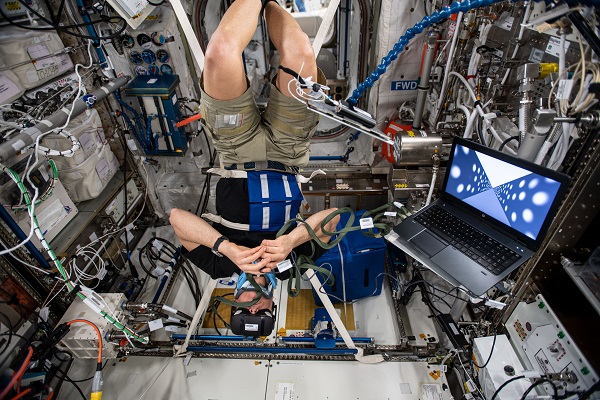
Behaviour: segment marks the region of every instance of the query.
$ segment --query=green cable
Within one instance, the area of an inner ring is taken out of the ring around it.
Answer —
[[[310,269],[321,275],[324,281],[332,285],[336,282],[331,270],[315,265],[312,259],[315,253],[314,241],[321,247],[328,250],[338,245],[347,233],[359,230],[366,236],[379,238],[387,234],[392,229],[385,223],[376,222],[386,215],[382,211],[387,209],[394,203],[389,203],[364,213],[362,218],[366,218],[373,214],[373,227],[365,231],[359,226],[353,226],[355,220],[355,216],[353,210],[347,207],[342,207],[331,213],[321,221],[320,226],[322,232],[329,236],[338,236],[329,242],[323,242],[316,234],[310,225],[306,224],[304,220],[300,218],[295,218],[287,221],[277,233],[276,238],[284,234],[294,222],[302,223],[310,235],[312,239],[310,243],[312,247],[312,251],[310,256],[300,254],[294,263],[296,268],[290,269],[290,278],[288,279],[287,290],[290,297],[297,297],[300,293],[301,276],[303,272]],[[227,322],[221,317],[217,311],[217,303],[221,302],[232,307],[242,308],[246,308],[256,304],[263,295],[262,289],[256,281],[251,273],[246,273],[246,278],[256,290],[257,296],[252,301],[246,302],[237,302],[226,298],[222,296],[214,296],[211,300],[211,311],[229,328]],[[349,218],[342,230],[330,232],[325,229],[326,225],[335,217],[345,213],[350,213]],[[377,234],[372,229],[378,229]],[[295,282],[295,288],[292,286]]]
[[[38,230],[37,235],[42,245],[49,255],[64,280],[68,290],[71,291],[76,287],[71,282],[67,273],[62,264],[54,252],[50,247],[39,227],[36,215],[32,210],[33,210],[31,199],[23,183],[17,173],[8,167],[3,166],[2,168],[11,178],[15,182],[19,188],[27,205],[28,210],[32,217],[32,222],[34,227],[34,231]],[[118,329],[126,334],[142,343],[148,343],[148,339],[138,336],[130,329],[126,327],[119,322],[104,311],[100,310],[100,315],[107,320]],[[86,300],[88,298],[82,293],[77,291],[76,295],[82,300]],[[51,166],[52,170],[58,174],[56,167],[52,161]]]
[[[373,227],[365,231],[359,226],[353,226],[355,220],[355,216],[353,210],[347,207],[342,207],[331,213],[321,221],[320,227],[322,232],[329,236],[337,236],[336,238],[326,243],[319,239],[310,225],[304,223],[304,220],[296,218],[287,222],[277,233],[276,237],[282,236],[293,222],[302,222],[313,240],[316,243],[321,247],[328,250],[336,246],[350,232],[360,230],[366,236],[379,238],[389,233],[391,229],[386,223],[378,222],[385,214],[379,212],[387,209],[394,203],[388,203],[372,210],[366,211],[361,218],[366,218],[373,214]],[[297,268],[291,270],[288,282],[288,296],[293,297],[299,296],[300,290],[300,281],[303,271],[311,269],[320,274],[325,282],[331,282],[330,285],[333,285],[335,281],[332,272],[322,267],[316,266],[312,260],[314,254],[314,244],[310,241],[313,247],[311,256],[299,255],[295,263]],[[345,213],[350,213],[348,220],[343,228],[338,231],[331,232],[325,229],[326,225],[335,217]],[[373,228],[378,229],[378,233],[374,233]],[[296,289],[292,288],[294,281]]]

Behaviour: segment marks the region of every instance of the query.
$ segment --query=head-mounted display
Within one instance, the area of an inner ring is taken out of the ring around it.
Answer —
[[[255,314],[250,313],[249,309],[243,308],[238,308],[232,307],[230,322],[231,331],[236,335],[257,337],[270,335],[274,328],[275,324],[275,313],[265,309],[259,311]]]

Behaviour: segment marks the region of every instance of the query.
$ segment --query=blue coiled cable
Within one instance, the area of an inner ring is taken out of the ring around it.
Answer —
[[[390,51],[382,60],[375,70],[361,83],[357,87],[353,92],[351,97],[347,101],[350,105],[355,106],[362,95],[385,73],[387,69],[409,43],[409,41],[429,27],[434,24],[438,24],[448,18],[453,14],[460,12],[464,13],[473,9],[488,6],[505,0],[466,0],[462,2],[455,2],[430,15],[425,17],[411,28],[407,30]],[[596,5],[600,4],[600,0],[592,0],[585,3],[592,5]]]

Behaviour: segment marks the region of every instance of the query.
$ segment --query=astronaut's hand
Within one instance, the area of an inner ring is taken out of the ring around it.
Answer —
[[[226,246],[221,246],[222,250],[221,253],[228,257],[233,262],[244,272],[255,274],[265,273],[270,271],[270,268],[265,268],[269,262],[269,258],[265,258],[266,247],[261,245],[254,248],[250,248],[243,246],[241,246],[231,242],[226,242]]]
[[[277,268],[277,263],[282,261],[286,259],[293,249],[294,244],[291,238],[287,235],[283,235],[273,240],[263,240],[261,244],[266,249],[264,257],[271,259],[267,266],[271,269]]]

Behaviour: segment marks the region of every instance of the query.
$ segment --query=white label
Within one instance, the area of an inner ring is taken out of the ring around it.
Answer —
[[[131,223],[130,223],[124,228],[128,231],[131,231],[132,230],[134,226],[133,222]]]
[[[103,181],[107,180],[110,173],[111,172],[108,164],[105,158],[103,156],[96,165],[95,168],[98,175],[101,181]]]
[[[165,327],[164,326],[164,330],[168,332],[176,332],[180,329],[179,328],[178,326],[170,325]]]
[[[177,312],[177,309],[171,307],[167,305],[163,305],[162,308],[164,310],[168,312],[170,312],[174,314],[178,313]]]
[[[147,82],[147,84],[153,84],[157,82],[157,79],[155,78],[151,78],[153,79],[149,79]]]
[[[192,354],[188,354],[185,358],[183,362],[183,365],[188,365],[192,357]]]
[[[132,152],[133,152],[137,151],[137,147],[134,140],[132,139],[127,139],[127,145]]]
[[[175,105],[178,99],[177,98],[176,93],[174,96],[173,94],[172,100],[172,104]]]
[[[544,51],[540,49],[534,48],[532,48],[528,61],[530,61],[534,63],[538,63],[542,62]]]
[[[506,304],[501,302],[489,299],[486,299],[486,303],[485,304],[490,307],[502,310],[506,305]]]
[[[366,217],[368,218],[361,218],[359,222],[360,222],[361,229],[370,229],[374,227],[373,223],[373,219],[370,217]]]
[[[85,133],[80,136],[79,141],[86,157],[90,156],[95,150],[95,144],[94,139],[92,135],[88,133]]]
[[[570,42],[565,40],[564,49],[563,47],[561,51],[560,39],[555,37],[551,37],[545,50],[545,52],[556,57],[559,57],[559,52],[563,51],[566,55],[566,53],[570,45]]]
[[[49,315],[49,308],[47,307],[43,307],[39,312],[39,317],[45,322],[47,322]]]
[[[55,65],[54,57],[46,57],[51,54],[45,44],[40,44],[36,45],[27,47],[27,51],[33,63],[36,70],[38,71],[51,66]],[[47,58],[39,59],[43,57]]]
[[[559,81],[558,88],[556,94],[556,98],[561,100],[565,99],[569,99],[573,86],[573,80],[571,79],[563,79]]]
[[[278,263],[277,264],[277,269],[279,272],[283,272],[291,268],[292,268],[293,265],[290,260],[287,259],[283,261]]]
[[[161,250],[163,246],[162,242],[159,241],[155,239],[152,244],[152,245],[155,249],[159,251]]]
[[[293,383],[285,382],[277,382],[275,392],[275,400],[292,400],[295,398],[294,395],[294,385]]]
[[[443,392],[440,384],[421,384],[421,392],[423,400],[443,400]]]
[[[6,102],[13,97],[20,94],[21,90],[14,82],[4,75],[5,74],[0,73],[0,105]]]
[[[89,235],[90,242],[95,242],[98,238],[97,234],[95,232],[91,232],[93,233]]]
[[[40,227],[43,234],[45,235],[62,221],[68,214],[64,206],[59,199],[55,199],[45,208],[36,215]]]
[[[395,212],[386,211],[388,212],[384,212],[385,217],[386,216],[395,217],[397,216],[397,213]]]
[[[49,176],[45,167],[41,167],[43,168],[39,168],[39,170],[38,170],[42,176],[43,180],[47,182],[49,180]]]
[[[459,332],[456,326],[452,323],[453,324],[449,324],[449,326],[452,331],[455,335],[459,335]]]
[[[508,31],[511,31],[514,23],[514,17],[510,16],[503,21],[503,22],[498,25],[500,28]]]
[[[157,276],[160,276],[164,274],[165,273],[165,269],[159,266],[158,266],[153,270],[153,274]]]
[[[426,188],[430,187],[430,184],[419,184],[415,183],[415,187],[420,188]]]
[[[149,321],[148,324],[150,332],[156,331],[157,330],[163,328],[163,323],[161,319],[155,319],[157,320]]]
[[[343,179],[336,179],[336,183],[343,183]]]
[[[245,324],[245,330],[248,331],[258,331],[259,327],[259,325],[257,324]]]
[[[471,392],[475,392],[477,391],[477,387],[476,386],[472,380],[473,379],[469,379],[466,383],[467,387],[470,393]]]
[[[22,140],[20,139],[13,143],[11,147],[16,151],[20,151],[22,149],[26,146],[25,142]]]

